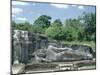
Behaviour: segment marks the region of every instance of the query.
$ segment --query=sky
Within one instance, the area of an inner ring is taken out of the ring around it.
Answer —
[[[83,14],[84,12],[89,13],[93,13],[97,12],[95,10],[95,6],[81,5],[63,4],[48,3],[44,3],[28,2],[12,1],[12,20],[18,23],[21,23],[26,21],[32,24],[39,16],[43,15],[47,15],[52,17],[51,22],[52,22],[57,19],[59,19],[64,23],[65,20],[68,19],[73,18],[77,18]]]

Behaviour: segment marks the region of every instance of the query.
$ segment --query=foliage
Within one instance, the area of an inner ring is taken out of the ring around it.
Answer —
[[[23,30],[32,31],[32,25],[30,23],[26,22],[22,23],[18,23],[18,24],[13,21],[12,22],[12,28],[14,29]]]
[[[94,13],[85,13],[81,15],[80,18],[74,19],[66,19],[65,23],[62,23],[60,19],[56,19],[52,24],[51,21],[51,17],[46,15],[42,15],[37,18],[34,22],[35,23],[31,24],[27,22],[21,23],[17,23],[13,21],[12,21],[11,25],[12,23],[12,29],[26,30],[29,31],[36,33],[38,33],[46,35],[50,38],[53,39],[60,41],[81,41],[79,42],[86,41],[94,41],[95,43],[96,35],[96,14]]]
[[[65,35],[63,28],[63,26],[62,22],[58,19],[56,20],[55,20],[52,24],[45,32],[46,35],[54,39],[59,40],[64,40],[66,38]]]
[[[85,40],[91,41],[94,40],[95,42],[96,36],[96,14],[94,13],[95,14],[91,13],[87,13],[89,14],[84,13],[82,17],[82,19],[84,22],[84,27],[85,25],[84,32],[84,36]]]
[[[51,22],[50,23],[51,17],[46,15],[42,15],[37,19],[36,19],[33,25],[33,32],[38,33],[44,33],[47,28],[49,27]]]
[[[80,24],[80,20],[76,19],[69,19],[65,21],[65,27],[68,34],[68,37],[65,38],[70,41],[77,40],[81,40],[82,39],[81,36],[82,38],[83,27],[81,23]]]
[[[13,20],[11,23],[12,27],[12,29],[17,29],[17,25]]]

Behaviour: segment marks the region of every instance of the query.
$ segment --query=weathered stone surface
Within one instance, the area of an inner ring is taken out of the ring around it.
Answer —
[[[66,61],[71,61],[75,60],[73,61],[79,60],[83,60],[92,59],[93,58],[93,54],[92,56],[91,52],[87,51],[86,52],[83,44],[83,49],[80,49],[76,48],[79,50],[74,50],[71,48],[66,47],[64,48],[58,48],[50,45],[49,47],[48,45],[48,49],[39,51],[39,49],[36,54],[35,52],[35,57],[39,59],[36,59],[40,61],[38,62],[45,61],[45,62],[51,60],[52,62],[55,61],[61,61],[59,62],[63,61],[61,62]],[[46,52],[41,52],[44,51]],[[86,47],[88,47],[87,45]],[[87,48],[86,50],[88,50]]]
[[[92,47],[91,47],[87,45],[70,44],[67,44],[65,45],[55,40],[47,39],[49,38],[43,35],[30,32],[26,31],[18,30],[14,30],[14,33],[12,37],[12,60],[13,64],[12,69],[12,74],[25,73],[31,73],[42,72],[51,71],[49,72],[54,71],[60,71],[77,70],[89,68],[90,69],[95,67],[95,59],[94,61],[93,58],[93,51]],[[94,67],[91,67],[92,64]],[[92,60],[90,60],[91,58]],[[23,65],[24,63],[25,65]],[[26,65],[26,67],[24,66]],[[24,73],[23,71],[24,69]],[[92,61],[94,62],[91,62]],[[90,67],[87,67],[88,66]]]
[[[79,60],[84,59],[88,59],[92,58],[92,54],[88,52],[85,52],[85,50],[81,51],[82,50],[74,50],[71,48],[57,48],[53,47],[48,49],[47,59],[55,60],[59,60],[57,61],[62,60],[60,61],[65,60],[78,60],[81,59]]]
[[[48,62],[51,61],[49,62],[54,61],[66,61],[77,60],[88,59],[92,59],[93,57],[93,50],[90,46],[84,45],[72,44],[68,44],[64,45],[59,42],[58,42],[55,40],[51,40],[47,38],[47,37],[40,34],[36,34],[31,32],[19,30],[14,30],[13,39],[13,49],[12,47],[13,51],[12,49],[13,53],[13,61],[18,60],[20,64],[21,63],[26,63],[31,62],[29,61],[33,58],[35,58],[37,62],[42,62],[40,61],[44,62],[42,61],[46,62],[44,61]]]
[[[16,64],[12,65],[12,74],[19,74],[23,72],[25,67],[25,65],[23,64]]]
[[[25,64],[29,62],[31,60],[33,52],[39,49],[43,49],[47,48],[48,44],[48,38],[42,35],[36,34],[35,34],[31,32],[20,30],[14,30],[13,32],[14,34],[12,36],[12,56],[13,54],[12,59],[13,59],[12,62],[16,61],[17,59],[19,62],[20,63],[25,63]]]

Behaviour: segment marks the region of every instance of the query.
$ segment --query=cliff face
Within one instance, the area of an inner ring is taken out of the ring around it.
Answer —
[[[31,32],[19,30],[14,30],[13,38],[12,47],[12,51],[13,57],[12,55],[13,61],[13,62],[17,60],[20,62],[18,63],[27,63],[33,58],[37,59],[34,61],[41,62],[43,61],[44,62],[61,61],[71,61],[76,60],[91,59],[93,58],[93,50],[90,46],[84,45],[70,44],[64,45],[60,43],[56,42],[58,41],[52,40],[52,41],[45,36],[44,36],[40,34],[36,34]]]
[[[32,57],[33,59],[32,54],[39,49],[42,49],[47,48],[48,44],[48,38],[40,34],[36,34],[31,32],[20,30],[13,30],[12,39],[12,65],[16,60],[20,63],[25,63],[25,64],[30,62],[30,61]]]

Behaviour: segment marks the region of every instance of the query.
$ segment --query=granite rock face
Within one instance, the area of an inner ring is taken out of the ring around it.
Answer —
[[[12,63],[13,65],[16,60],[20,63],[25,63],[26,64],[27,63],[31,60],[32,56],[32,55],[36,50],[41,49],[47,48],[48,44],[48,42],[47,37],[41,35],[26,31],[20,30],[13,30],[12,33]]]
[[[78,47],[77,50],[75,50],[71,48],[67,47],[63,48],[59,48],[52,46],[48,46],[48,50],[47,48],[45,54],[44,52],[45,57],[43,57],[45,60],[57,61],[60,62],[67,61],[80,60],[86,60],[94,58],[93,57],[92,53],[90,52],[92,51],[88,51],[91,49],[87,49],[88,47],[87,45],[85,48],[83,44],[83,46],[81,45],[83,48],[79,49]],[[42,56],[37,55],[37,57],[42,57]],[[39,55],[39,52],[38,53]],[[41,60],[42,62],[42,59]]]
[[[91,59],[93,58],[93,50],[90,46],[84,45],[71,44],[63,45],[62,43],[55,41],[57,40],[53,40],[47,39],[49,38],[43,35],[30,32],[21,30],[14,30],[12,36],[12,62],[13,64],[16,60],[20,63],[25,63],[25,64],[30,62],[30,61],[33,57],[37,63],[44,62],[48,62],[59,61],[61,62],[66,61],[81,60],[88,59],[86,60]]]

